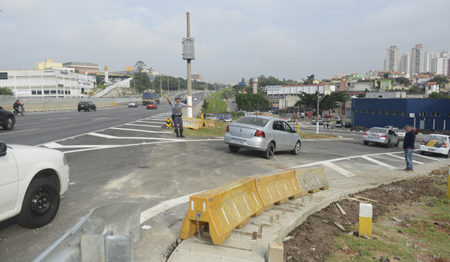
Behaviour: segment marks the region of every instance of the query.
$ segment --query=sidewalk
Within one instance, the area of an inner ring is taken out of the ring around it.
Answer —
[[[203,261],[265,261],[265,254],[269,243],[273,241],[282,241],[285,236],[300,224],[310,215],[338,200],[350,194],[359,192],[366,189],[377,187],[382,184],[386,184],[415,176],[422,176],[437,168],[450,165],[450,160],[440,160],[418,166],[417,164],[415,173],[405,172],[397,169],[386,172],[388,170],[375,166],[352,171],[357,174],[354,177],[344,178],[333,170],[329,168],[325,169],[330,182],[330,189],[313,194],[308,195],[298,199],[290,201],[265,212],[257,217],[251,218],[250,222],[242,228],[233,230],[231,237],[226,240],[222,245],[218,246],[213,245],[207,233],[200,234],[200,238],[196,235],[180,243],[172,254],[168,261],[174,262]],[[262,234],[258,236],[257,241],[252,239],[253,232],[258,232],[261,225],[262,227]]]

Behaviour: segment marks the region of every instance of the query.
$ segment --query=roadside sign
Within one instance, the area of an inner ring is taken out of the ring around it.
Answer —
[[[166,123],[165,123],[167,128],[171,127],[172,125],[172,119],[168,117],[167,119],[166,117]]]
[[[409,113],[409,117],[411,118],[415,118],[415,113]]]

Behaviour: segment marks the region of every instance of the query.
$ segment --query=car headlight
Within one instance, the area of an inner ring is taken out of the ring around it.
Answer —
[[[63,157],[63,161],[64,165],[68,165],[68,162],[66,157],[64,153]]]

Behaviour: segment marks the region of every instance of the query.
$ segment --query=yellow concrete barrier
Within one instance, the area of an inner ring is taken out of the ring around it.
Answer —
[[[229,237],[233,229],[237,227],[239,228],[245,225],[249,221],[250,217],[258,215],[264,211],[263,205],[256,188],[254,178],[242,178],[228,184],[194,195],[190,197],[189,208],[180,231],[180,239],[186,239],[197,233],[202,225],[208,225],[211,238],[214,244],[221,244]]]
[[[184,128],[188,128],[196,130],[201,129],[203,126],[203,120],[194,118],[183,117],[183,126]]]
[[[325,174],[325,167],[317,167],[319,168],[299,169],[295,169],[295,175],[299,186],[302,192],[306,192],[313,193],[322,190],[328,189],[329,187],[328,179]]]
[[[208,120],[204,119],[203,122],[203,127],[210,128],[214,128],[215,126],[215,121],[213,120]]]
[[[117,106],[117,103],[116,102],[112,102],[112,106],[115,107]]]
[[[281,204],[287,202],[291,198],[296,198],[300,196],[306,194],[301,191],[295,176],[295,170],[290,170],[285,172],[284,172],[273,175],[258,177],[255,178],[255,184],[262,201],[264,205],[264,209],[267,210],[273,207],[274,204]]]

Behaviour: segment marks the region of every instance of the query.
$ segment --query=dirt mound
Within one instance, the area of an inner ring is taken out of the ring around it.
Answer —
[[[285,255],[285,261],[325,261],[326,257],[333,252],[334,244],[334,237],[344,233],[338,226],[342,225],[348,234],[350,231],[350,227],[358,223],[359,215],[359,201],[372,203],[373,207],[373,221],[377,223],[377,218],[384,214],[397,205],[407,203],[420,202],[422,196],[442,196],[446,194],[439,187],[438,177],[446,176],[448,172],[448,167],[431,172],[428,176],[399,181],[373,189],[360,192],[338,202],[341,207],[347,214],[343,216],[335,203],[308,217],[305,222],[298,227],[289,234],[288,240],[284,241]]]

